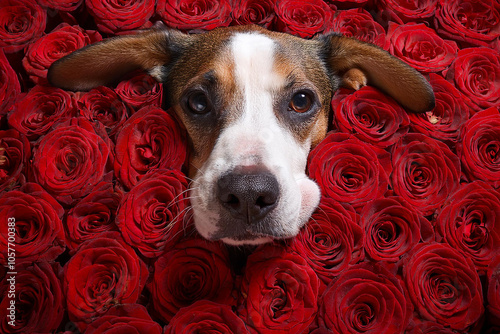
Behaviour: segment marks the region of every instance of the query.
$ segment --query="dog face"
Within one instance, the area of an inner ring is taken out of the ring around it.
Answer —
[[[112,83],[129,71],[139,68],[144,69],[166,86],[165,98],[187,130],[190,140],[189,176],[193,179],[190,192],[195,225],[200,234],[209,240],[219,240],[235,245],[264,243],[273,239],[294,237],[308,220],[320,200],[320,189],[305,173],[308,152],[326,135],[332,93],[341,85],[357,89],[367,84],[373,84],[389,94],[410,111],[419,112],[433,109],[434,96],[428,83],[418,72],[376,47],[337,35],[329,35],[307,40],[253,26],[241,26],[214,30],[205,34],[187,35],[173,30],[153,30],[140,34],[114,38],[82,49],[56,62],[49,70],[48,79],[53,85],[72,90],[86,90],[99,85]]]

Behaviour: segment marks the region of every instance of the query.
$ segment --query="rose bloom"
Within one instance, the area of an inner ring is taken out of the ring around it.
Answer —
[[[410,323],[406,329],[404,333],[407,334],[456,334],[457,332],[441,324],[437,323],[433,321],[429,321],[418,319],[414,317],[414,319],[411,319]]]
[[[21,90],[19,80],[15,71],[13,70],[2,49],[0,49],[0,114],[0,118],[9,111],[10,107],[20,93]]]
[[[500,114],[498,109],[494,108],[490,108],[476,114],[463,125],[460,141],[457,151],[460,158],[466,175],[469,180],[482,180],[491,184],[496,188],[500,188],[500,161],[498,157],[498,148],[500,145]]]
[[[273,28],[271,26],[274,22],[275,17],[274,6],[274,0],[239,0],[237,4],[234,5],[232,14],[233,18],[232,24],[236,25],[240,25],[255,24],[269,29]]]
[[[47,12],[35,2],[31,0],[0,0],[0,22],[3,22],[0,26],[0,48],[6,53],[13,53],[21,50],[30,43],[40,37],[43,33],[46,26],[47,18]]]
[[[55,122],[72,117],[75,113],[75,102],[73,94],[56,87],[37,85],[20,98],[14,105],[11,112],[8,117],[9,125],[25,135],[29,140],[34,141],[46,134],[51,130]]]
[[[138,111],[127,120],[117,134],[116,139],[115,153],[116,157],[114,168],[116,177],[122,182],[125,187],[132,188],[149,170],[162,168],[181,169],[186,157],[186,149],[185,134],[181,130],[175,119],[162,109],[155,107],[145,107]]]
[[[244,275],[241,285],[242,300],[238,309],[238,314],[252,330],[262,334],[271,333],[303,333],[313,321],[317,311],[317,304],[320,282],[316,274],[303,257],[295,253],[288,253],[284,248],[271,244],[263,246],[248,257]]]
[[[409,322],[412,311],[411,301],[407,298],[403,282],[381,266],[365,263],[353,267],[342,273],[339,278],[331,283],[320,300],[320,310],[318,316],[319,327],[327,329],[334,333],[382,333],[386,334],[393,333],[402,333]]]
[[[85,0],[38,0],[38,3],[42,6],[47,7],[61,11],[68,11],[68,12],[76,10],[83,2]]]
[[[339,8],[340,9],[348,9],[360,7],[367,7],[374,1],[370,0],[327,0],[326,3],[330,4],[330,6],[335,6]]]
[[[465,331],[476,323],[484,312],[481,285],[479,277],[471,260],[463,256],[447,244],[430,243],[417,245],[412,251],[403,267],[403,277],[406,283],[410,298],[415,307],[415,311],[419,314],[421,318],[437,322],[458,331]]]
[[[9,218],[15,218],[15,263],[45,261],[54,261],[65,249],[64,232],[62,222],[64,211],[59,203],[37,184],[31,183],[27,183],[18,189],[3,193],[0,197],[0,245],[4,250],[8,250],[8,243],[12,244],[8,237],[8,226]],[[8,261],[7,252],[5,251],[0,253],[0,261],[2,265],[6,265]]]
[[[386,22],[393,21],[398,23],[419,22],[430,20],[434,16],[437,6],[438,0],[423,0],[411,2],[404,0],[377,0],[377,7],[384,17],[380,17]]]
[[[170,27],[186,31],[198,29],[211,30],[215,28],[228,26],[231,22],[232,3],[228,0],[223,0],[219,1],[213,0],[158,0],[156,8],[156,12],[162,19],[165,24]]]
[[[497,256],[489,265],[487,273],[488,286],[487,295],[488,304],[487,308],[491,318],[490,321],[497,326],[500,326],[500,256]]]
[[[161,107],[163,91],[163,86],[152,77],[145,73],[132,74],[130,78],[120,82],[115,89],[115,92],[119,95],[121,99],[136,110],[140,109],[147,106],[152,107],[152,106]]]
[[[277,0],[275,9],[277,17],[276,27],[278,31],[289,33],[303,38],[310,37],[318,33],[327,32],[331,29],[331,22],[335,11],[326,4],[326,3],[320,0],[308,0],[304,1],[294,0]]]
[[[78,25],[71,26],[63,22],[51,32],[38,39],[33,43],[28,46],[22,62],[24,67],[32,81],[38,84],[47,84],[47,75],[48,69],[52,63],[66,55],[85,46],[102,40],[101,36],[98,32],[90,30],[85,30]]]
[[[332,30],[348,37],[353,37],[362,41],[374,44],[380,47],[383,47],[385,43],[386,35],[384,28],[372,18],[369,12],[361,8],[356,8],[343,11],[339,11],[333,20]]]
[[[154,276],[151,283],[148,287],[151,293],[151,306],[157,316],[165,322],[170,322],[175,314],[182,308],[192,304],[196,301],[204,299],[230,305],[234,304],[234,299],[232,295],[234,284],[234,275],[229,266],[229,256],[226,250],[220,244],[194,238],[185,240],[176,244],[172,249],[168,250],[158,258],[154,265]]]
[[[59,277],[60,271],[60,265],[56,263],[52,265],[44,261],[34,263],[18,265],[16,262],[16,275],[7,274],[0,283],[0,306],[2,310],[2,317],[0,320],[0,331],[5,334],[16,333],[52,333],[56,331],[64,316],[64,297]],[[8,323],[12,320],[7,315],[11,313],[7,310],[11,305],[11,301],[15,301],[15,325],[13,326]],[[11,282],[6,279],[15,277],[15,289],[14,298],[10,298],[11,288]]]
[[[195,334],[197,333],[244,334],[249,332],[244,322],[234,313],[229,305],[218,304],[208,300],[200,300],[189,306],[182,308],[171,320],[165,328],[165,334]]]
[[[14,129],[4,131],[0,131],[0,191],[9,190],[17,184],[20,180],[24,180],[24,176],[22,173],[31,155],[31,151],[29,142],[26,137]]]
[[[458,51],[458,45],[453,41],[445,40],[438,36],[434,30],[422,23],[420,24],[411,23],[403,25],[398,25],[393,23],[389,23],[389,28],[387,33],[385,49],[395,56],[404,61],[414,68],[421,72],[440,72],[447,68],[455,58]]]
[[[392,187],[397,195],[405,199],[409,204],[413,206],[425,216],[433,214],[436,210],[440,208],[451,192],[452,192],[458,187],[460,178],[460,163],[458,157],[443,143],[423,135],[410,133],[404,137],[392,147],[392,156],[393,172],[391,176]]]

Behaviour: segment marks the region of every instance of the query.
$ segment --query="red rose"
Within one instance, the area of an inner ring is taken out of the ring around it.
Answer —
[[[413,250],[403,268],[403,275],[411,299],[419,316],[424,319],[435,321],[458,331],[465,331],[476,323],[484,312],[480,280],[471,260],[463,256],[457,251],[445,244],[433,243],[429,244],[419,244]]]
[[[231,15],[232,5],[229,0],[222,0],[218,1],[214,0],[158,0],[156,12],[162,19],[165,24],[170,27],[186,31],[198,29],[209,30],[219,27],[224,27],[229,25],[231,21]]]
[[[38,0],[38,3],[42,6],[51,8],[57,10],[62,11],[66,11],[68,12],[76,10],[83,2],[85,0]]]
[[[115,175],[127,188],[131,188],[151,169],[165,168],[180,169],[182,166],[186,157],[185,135],[181,130],[173,117],[163,110],[155,107],[145,107],[138,111],[127,120],[117,135],[115,151],[116,157],[114,169]]]
[[[355,136],[365,142],[384,148],[393,144],[400,138],[408,132],[410,122],[407,114],[403,108],[395,101],[378,90],[370,86],[366,86],[351,94],[348,95],[339,102],[335,98],[332,102],[332,108],[334,111],[334,125],[342,132],[355,134]]]
[[[64,267],[64,286],[67,302],[67,309],[70,319],[77,323],[81,331],[97,317],[107,312],[109,308],[117,304],[135,303],[144,287],[148,274],[147,267],[138,257],[132,248],[124,243],[118,232],[108,232],[102,234],[97,238],[84,242],[75,254]]]
[[[13,70],[2,49],[0,49],[0,115],[0,119],[9,109],[11,105],[15,100],[20,93],[20,84],[17,76],[15,71]]]
[[[115,221],[117,209],[123,196],[123,191],[117,189],[110,183],[102,183],[95,188],[90,194],[85,197],[69,210],[66,220],[67,239],[67,243],[70,249],[76,250],[80,244],[87,240],[97,238],[99,234],[109,231],[118,231]]]
[[[373,0],[328,0],[324,2],[326,2],[330,4],[333,4],[340,9],[348,9],[360,7],[367,7],[372,4]],[[334,5],[329,5],[332,6]]]
[[[233,24],[240,25],[254,24],[270,29],[272,24],[274,23],[275,16],[274,7],[274,0],[240,0],[233,8],[232,17],[233,15]]]
[[[33,154],[33,160],[32,167],[35,181],[41,185],[60,202],[66,205],[74,205],[76,201],[90,193],[106,174],[108,161],[111,157],[110,142],[103,128],[94,128],[92,123],[82,118],[73,118],[59,125],[40,140]]]
[[[151,106],[161,107],[163,92],[163,86],[152,77],[145,73],[141,73],[134,75],[129,79],[121,81],[114,90],[120,97],[125,102],[136,110],[138,110],[143,107]]]
[[[497,326],[500,326],[500,256],[497,255],[493,261],[489,265],[487,276],[488,282],[487,286],[488,286],[487,294],[488,306],[487,306],[490,316],[491,322]]]
[[[55,87],[37,85],[15,103],[9,116],[9,125],[25,135],[31,140],[36,141],[39,137],[48,133],[52,128],[55,122],[74,116],[75,110],[75,102],[72,94]]]
[[[443,203],[451,192],[452,192],[459,186],[460,172],[460,163],[458,158],[444,143],[425,136],[421,134],[414,134],[410,133],[404,137],[392,147],[392,157],[393,171],[391,177],[392,186],[396,194],[404,198],[409,204],[413,206],[425,216],[433,214]]]
[[[245,324],[232,310],[230,306],[226,305],[218,304],[208,300],[200,300],[191,305],[181,309],[171,320],[165,330],[165,334],[192,334],[201,333],[242,334],[249,333]]]
[[[19,179],[24,180],[22,173],[31,155],[31,151],[29,141],[21,134],[13,129],[4,131],[0,131],[0,191],[9,190],[15,186]]]
[[[455,58],[458,51],[458,45],[453,41],[444,40],[438,36],[434,30],[422,23],[420,24],[411,23],[403,25],[398,25],[394,23],[390,22],[386,40],[386,44],[385,48],[393,55],[399,58],[421,72],[440,72],[448,68]]]
[[[500,54],[494,50],[483,47],[481,48],[471,48],[460,50],[457,57],[453,62],[446,74],[446,79],[451,82],[476,105],[475,108],[477,110],[500,105]]]
[[[288,253],[282,248],[271,244],[264,246],[249,256],[241,286],[242,299],[238,311],[239,315],[252,330],[262,334],[271,333],[303,333],[313,321],[317,311],[317,301],[320,282],[314,271],[302,256],[294,253]]]
[[[205,299],[230,305],[235,303],[232,294],[234,283],[234,276],[229,266],[229,258],[227,252],[218,244],[199,239],[189,239],[181,242],[158,258],[154,265],[154,276],[149,289],[151,293],[151,306],[159,318],[168,323],[181,308],[192,304],[196,301]]]
[[[378,45],[379,47],[383,47],[385,43],[386,35],[384,28],[373,19],[369,12],[361,8],[351,9],[343,11],[339,11],[333,20],[332,30],[348,37],[353,37],[359,40]]]
[[[380,19],[387,23],[388,22],[393,21],[401,24],[411,22],[420,22],[429,20],[434,16],[436,9],[438,0],[424,0],[416,2],[409,2],[405,0],[379,0],[377,3]]]
[[[0,197],[0,245],[4,251],[0,252],[0,261],[2,265],[6,265],[8,261],[7,251],[9,243],[15,245],[15,263],[43,261],[52,261],[65,250],[64,233],[61,220],[63,217],[64,211],[60,204],[56,201],[37,184],[32,183],[28,183],[19,189],[3,193]],[[14,219],[16,226],[11,226]],[[16,229],[14,234],[12,228]]]
[[[321,299],[318,320],[320,328],[326,328],[332,333],[382,333],[386,334],[393,333],[402,333],[408,324],[412,311],[412,306],[406,295],[403,282],[387,270],[380,266],[367,263],[363,263],[346,271],[330,284]]]
[[[155,9],[155,0],[135,1],[122,1],[108,0],[104,1],[100,0],[86,0],[85,2],[90,14],[93,16],[99,30],[102,32],[109,34],[114,34],[121,33],[128,30],[143,29],[151,27],[152,23],[148,20],[153,16]]]
[[[438,323],[431,321],[423,321],[419,319],[412,319],[409,326],[407,328],[404,333],[407,334],[456,334],[457,332],[453,330]]]
[[[303,37],[311,37],[317,33],[328,32],[331,28],[331,23],[334,12],[334,10],[321,0],[308,0],[304,1],[294,0],[277,0],[275,9],[277,17],[276,27],[280,31]]]
[[[57,27],[50,33],[40,38],[28,46],[23,61],[23,65],[29,75],[31,80],[37,84],[47,84],[47,75],[48,69],[52,63],[66,55],[85,46],[102,40],[101,35],[97,32],[90,30],[87,31],[79,26],[73,26],[63,23]]]
[[[367,143],[363,142],[351,135],[340,133],[331,133],[309,154],[309,174],[319,185],[324,195],[337,201],[350,203],[358,211],[368,202],[383,195],[388,189],[388,176],[392,170],[389,154],[381,149]]]
[[[0,289],[0,305],[2,316],[0,322],[0,331],[5,334],[16,333],[52,333],[56,331],[64,316],[64,297],[62,291],[61,283],[58,277],[60,269],[60,264],[51,265],[44,261],[35,263],[16,266],[15,275],[7,274],[1,282]],[[9,317],[10,313],[11,301],[15,301],[15,313],[13,318]],[[15,284],[15,293],[11,287],[13,277]],[[8,323],[15,319],[14,326]],[[13,298],[9,294],[14,294]]]
[[[469,180],[482,180],[491,184],[496,188],[500,188],[500,162],[498,158],[498,148],[500,144],[500,114],[497,108],[490,108],[476,114],[463,125],[460,142],[457,148],[458,154],[461,160],[464,171]]]
[[[37,3],[31,0],[0,0],[0,20],[2,23],[0,26],[0,47],[4,52],[9,53],[20,51],[28,44],[42,35],[46,26],[47,14],[45,10],[40,7]]]

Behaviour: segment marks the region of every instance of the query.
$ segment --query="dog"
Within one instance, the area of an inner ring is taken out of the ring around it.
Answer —
[[[135,34],[116,37],[82,48],[54,62],[48,72],[48,81],[54,86],[73,91],[85,91],[101,85],[111,85],[130,72],[142,68],[164,85],[166,108],[172,108],[188,133],[190,152],[188,175],[192,179],[190,193],[195,228],[208,240],[220,240],[230,245],[257,245],[274,240],[294,237],[308,220],[320,201],[320,189],[305,173],[309,151],[326,136],[332,95],[341,86],[357,89],[369,84],[385,92],[410,112],[424,112],[433,109],[435,101],[431,86],[420,73],[378,47],[334,33],[304,39],[284,33],[273,32],[257,26],[234,26],[197,34],[188,34],[168,29],[152,29]]]

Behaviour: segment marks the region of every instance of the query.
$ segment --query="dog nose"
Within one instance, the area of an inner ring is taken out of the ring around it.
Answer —
[[[221,204],[236,218],[245,220],[250,224],[262,220],[277,204],[280,190],[278,181],[274,175],[266,171],[234,171],[224,174],[218,181],[218,197]]]

